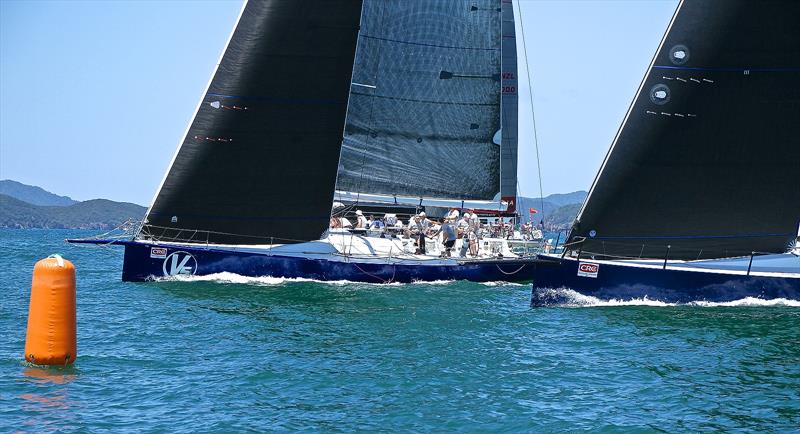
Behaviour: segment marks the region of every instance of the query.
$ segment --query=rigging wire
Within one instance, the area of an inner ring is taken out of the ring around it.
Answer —
[[[540,194],[541,210],[542,214],[541,219],[543,230],[543,222],[545,217],[544,208],[544,202],[542,176],[541,163],[538,140],[538,135],[536,126],[534,106],[533,87],[533,82],[531,78],[530,68],[528,60],[528,53],[526,45],[524,26],[524,20],[522,14],[522,7],[521,3],[517,2],[519,14],[519,20],[522,37],[526,73],[527,77],[531,112],[532,124],[534,136],[538,174],[538,178]]]

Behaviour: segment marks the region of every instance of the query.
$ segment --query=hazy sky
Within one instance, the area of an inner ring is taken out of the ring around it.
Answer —
[[[240,9],[242,1],[35,1],[0,0],[0,179],[13,179],[81,200],[100,197],[149,205],[213,70]],[[519,0],[532,81],[545,194],[588,189],[632,99],[677,4],[677,0],[605,1]],[[539,188],[524,56],[520,55],[520,151],[519,172],[520,194],[538,197]],[[522,53],[522,38],[518,28],[518,47]]]

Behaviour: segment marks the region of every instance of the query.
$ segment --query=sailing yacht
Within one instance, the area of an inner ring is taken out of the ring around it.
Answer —
[[[800,299],[800,228],[800,26],[800,2],[789,0],[755,1],[743,0],[683,0],[678,7],[573,226],[562,254],[540,254],[534,281],[533,304],[560,303],[569,292],[556,289],[565,288],[602,299],[632,299],[645,297],[671,302],[738,300],[747,297]]]
[[[421,280],[530,281],[534,258],[517,256],[504,245],[492,247],[487,239],[482,254],[467,258],[420,254],[410,240],[396,234],[373,234],[329,227],[334,202],[349,210],[368,204],[435,213],[448,207],[481,209],[497,216],[514,215],[517,178],[517,72],[513,6],[510,0],[247,0],[218,65],[141,225],[130,238],[69,240],[78,243],[124,245],[123,281],[138,281],[173,275],[207,275],[226,271],[248,276],[271,276],[387,283]]]

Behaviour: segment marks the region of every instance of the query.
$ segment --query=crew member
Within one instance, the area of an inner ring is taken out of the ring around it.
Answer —
[[[355,228],[358,229],[366,229],[368,226],[367,219],[363,216],[363,212],[360,210],[356,210],[355,215],[356,213],[357,219],[357,220]]]
[[[430,225],[431,221],[427,219],[425,213],[423,212],[413,218],[409,225],[409,229],[417,239],[418,247],[415,254],[422,255],[426,254],[425,237]]]
[[[442,257],[451,257],[451,253],[452,249],[455,244],[457,238],[456,229],[453,223],[453,220],[449,218],[446,218],[440,228],[433,236],[435,236],[439,233],[442,233],[443,237],[443,243],[446,250],[442,253]]]

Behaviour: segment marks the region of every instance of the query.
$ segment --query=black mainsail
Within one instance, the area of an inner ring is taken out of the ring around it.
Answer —
[[[503,112],[503,144],[508,146],[501,164],[501,85],[516,88],[516,53],[501,53],[501,40],[508,23],[502,25],[501,4],[511,27],[509,35],[513,36],[513,14],[510,1],[491,0],[375,0],[365,2],[355,64],[337,185],[339,191],[420,198],[491,200],[497,198],[501,190],[501,165],[504,173],[504,183],[516,186],[516,105]],[[504,71],[506,54],[514,58],[514,71]],[[501,72],[509,72],[514,76],[501,79]],[[502,192],[516,193],[506,186]],[[507,43],[502,48],[509,51]]]
[[[800,2],[792,0],[684,0],[679,6],[571,231],[572,248],[594,256],[699,259],[748,255],[752,252],[784,252],[796,233],[800,214],[800,34]]]
[[[148,213],[142,231],[144,236],[163,240],[176,239],[215,243],[250,244],[282,243],[317,239],[328,226],[351,79],[362,5],[360,0],[251,0],[246,3],[217,69]]]

